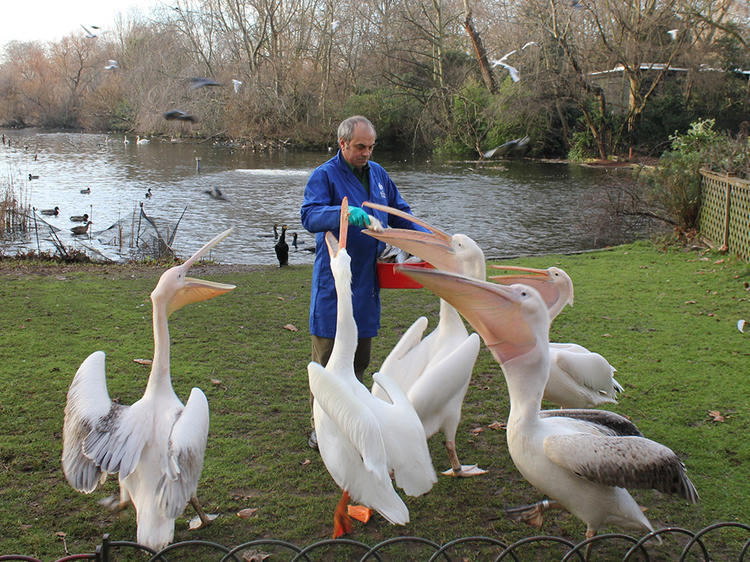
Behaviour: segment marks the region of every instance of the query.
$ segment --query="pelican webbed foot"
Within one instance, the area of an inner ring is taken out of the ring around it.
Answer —
[[[480,468],[475,464],[471,465],[461,465],[459,469],[450,468],[442,472],[441,474],[446,476],[459,477],[471,477],[486,474],[488,471]]]
[[[190,498],[190,503],[198,514],[190,520],[188,525],[190,530],[196,530],[205,527],[212,521],[218,517],[218,514],[206,514],[202,508],[197,497],[194,496]]]
[[[457,477],[470,477],[485,474],[487,471],[478,467],[478,465],[462,465],[458,459],[454,441],[445,441],[445,447],[451,464],[451,468],[442,472],[442,475]]]
[[[347,505],[347,513],[350,517],[359,521],[363,523],[367,523],[372,515],[373,514],[373,510],[365,506],[359,505]]]
[[[541,528],[543,523],[543,512],[549,509],[565,509],[563,505],[555,501],[546,499],[533,504],[511,508],[505,510],[506,515],[511,519],[518,522],[524,522],[536,528]]]

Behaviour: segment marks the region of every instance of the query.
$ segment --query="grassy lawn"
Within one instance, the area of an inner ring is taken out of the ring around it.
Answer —
[[[750,447],[747,439],[750,414],[750,334],[737,330],[738,319],[750,320],[750,265],[728,257],[638,243],[598,252],[517,259],[505,263],[566,269],[575,283],[575,306],[562,312],[550,330],[553,341],[573,341],[603,354],[617,369],[617,378],[626,390],[612,410],[630,417],[646,436],[670,447],[681,457],[702,498],[695,507],[655,491],[633,491],[655,527],[680,527],[696,531],[718,521],[750,522]],[[211,425],[199,495],[207,511],[222,514],[211,526],[190,532],[186,523],[194,514],[189,506],[176,524],[175,541],[200,538],[230,546],[268,536],[303,546],[330,537],[332,513],[340,492],[317,454],[306,446],[309,427],[307,372],[310,350],[307,322],[311,269],[308,265],[282,268],[261,267],[249,272],[213,268],[195,272],[195,276],[238,285],[230,294],[179,310],[170,319],[173,385],[184,401],[194,385],[204,390],[210,403]],[[143,394],[149,370],[132,360],[152,357],[150,292],[164,268],[138,269],[110,265],[47,269],[43,274],[15,269],[12,262],[0,263],[0,287],[0,554],[17,553],[51,559],[65,555],[63,537],[70,553],[91,552],[107,532],[115,540],[135,540],[135,517],[132,509],[116,516],[97,501],[118,491],[116,476],[90,495],[79,494],[66,483],[61,468],[61,432],[66,393],[77,367],[93,350],[107,353],[107,380],[110,396],[130,405]],[[583,539],[585,525],[567,513],[549,512],[541,531],[512,522],[503,515],[503,509],[542,499],[519,475],[508,456],[504,431],[490,424],[507,419],[508,397],[500,368],[484,347],[476,364],[457,437],[458,453],[464,463],[476,462],[490,473],[473,479],[441,478],[428,495],[405,499],[412,521],[404,527],[393,527],[376,514],[367,525],[356,523],[351,538],[370,544],[401,535],[424,537],[441,544],[463,536],[487,535],[509,543],[534,534],[556,535],[576,542]],[[421,314],[437,323],[438,299],[426,290],[383,290],[382,331],[374,342],[372,369],[376,369],[405,329]],[[716,559],[736,559],[748,532],[724,531],[706,543]],[[437,471],[449,467],[439,433],[429,441]],[[684,540],[678,537],[665,539],[664,559]],[[258,509],[250,519],[234,515],[243,508]]]

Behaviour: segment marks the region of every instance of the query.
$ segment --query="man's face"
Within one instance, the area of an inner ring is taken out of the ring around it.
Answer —
[[[348,163],[356,168],[361,168],[365,166],[370,158],[375,145],[375,135],[373,131],[365,125],[360,123],[355,126],[352,138],[347,144],[343,139],[339,139],[339,144],[342,154]]]

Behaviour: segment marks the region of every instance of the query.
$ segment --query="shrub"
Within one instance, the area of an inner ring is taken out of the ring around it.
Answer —
[[[706,168],[716,172],[750,178],[750,148],[746,132],[734,137],[714,131],[715,119],[701,120],[692,123],[686,134],[670,134],[671,148],[662,155],[656,172],[651,178],[652,191],[651,193],[652,203],[662,209],[678,227],[687,230],[696,229],[700,210],[701,183],[700,168]]]

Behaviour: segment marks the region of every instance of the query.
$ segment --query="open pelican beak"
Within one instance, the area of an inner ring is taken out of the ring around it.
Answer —
[[[459,265],[452,245],[452,236],[445,232],[416,217],[397,209],[367,201],[363,205],[395,215],[410,221],[431,231],[430,233],[406,229],[388,228],[381,231],[363,230],[362,232],[381,241],[401,249],[429,263],[438,269],[446,271],[459,271]]]
[[[518,274],[510,275],[490,276],[489,279],[503,285],[510,285],[519,283],[531,286],[539,292],[548,308],[550,308],[556,304],[560,298],[560,291],[551,278],[548,269],[529,268],[527,267],[496,265],[490,265],[494,269],[519,272]]]
[[[397,271],[410,277],[455,307],[481,336],[485,343],[497,360],[501,363],[524,354],[533,349],[536,344],[536,336],[523,317],[519,292],[511,287],[491,283],[452,273],[415,267],[405,264],[395,267]]]
[[[199,302],[213,298],[233,290],[237,286],[188,277],[184,277],[184,284],[170,300],[167,307],[168,315],[188,304]],[[201,258],[207,254],[210,250],[229,235],[234,230],[230,228],[215,237],[184,262],[180,267],[186,272]]]
[[[341,204],[341,209],[339,231],[339,239],[337,240],[334,234],[330,231],[326,232],[325,239],[329,254],[332,259],[337,256],[339,251],[346,248],[347,241],[349,212],[348,207],[348,198],[344,197]]]

